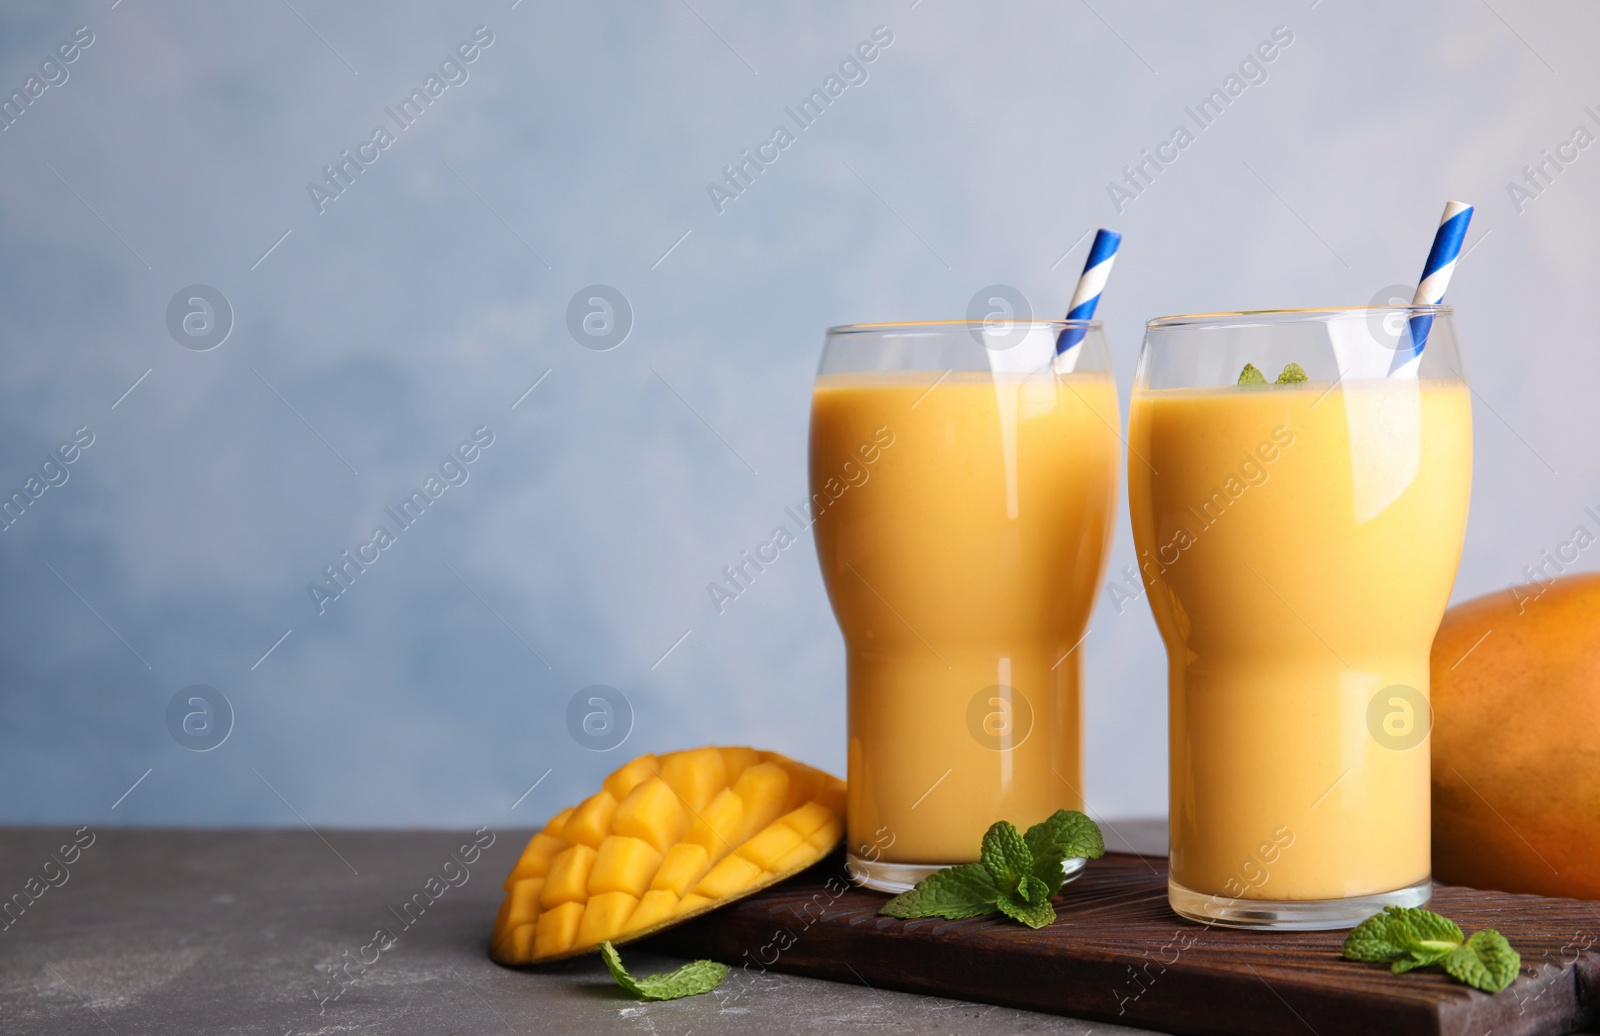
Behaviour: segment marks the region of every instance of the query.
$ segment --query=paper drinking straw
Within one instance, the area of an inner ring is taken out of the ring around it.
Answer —
[[[1473,211],[1473,205],[1452,200],[1447,202],[1426,261],[1421,280],[1412,301],[1413,305],[1437,305],[1441,303],[1460,254],[1461,248]],[[1432,314],[1420,314],[1410,318],[1411,347],[1397,349],[1390,372],[1391,376],[1415,377],[1433,320]]]
[[[1101,227],[1096,233],[1066,315],[1067,320],[1086,321],[1092,318],[1112,267],[1121,239],[1119,233]],[[1074,327],[1063,330],[1056,343],[1056,370],[1070,372],[1076,357],[1071,351],[1082,342],[1086,332],[1083,328]]]

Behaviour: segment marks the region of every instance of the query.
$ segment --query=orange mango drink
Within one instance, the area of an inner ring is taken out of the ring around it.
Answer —
[[[1460,380],[1374,379],[1248,387],[1136,389],[1130,406],[1129,481],[1131,519],[1149,602],[1169,653],[1171,880],[1190,892],[1243,900],[1330,900],[1384,893],[1425,882],[1430,875],[1428,692],[1430,646],[1451,592],[1465,529],[1471,476],[1471,419],[1468,389]]]
[[[1035,373],[904,371],[820,375],[814,389],[810,449],[811,485],[832,497],[832,486],[846,486],[814,523],[814,531],[827,589],[846,643],[849,690],[847,845],[854,859],[939,866],[976,860],[984,830],[1001,818],[1026,828],[1060,808],[1081,809],[1080,650],[1106,561],[1117,490],[1119,406],[1108,372],[1055,373],[1048,366]]]

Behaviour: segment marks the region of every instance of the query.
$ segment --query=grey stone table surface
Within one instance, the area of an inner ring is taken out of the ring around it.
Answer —
[[[488,960],[487,941],[505,876],[531,831],[481,831],[476,854],[472,832],[273,829],[0,828],[0,1033],[103,1034],[439,1034],[566,1032],[705,1036],[722,1033],[823,1033],[877,1030],[917,1034],[1011,1032],[1109,1036],[1143,1031],[1003,1008],[792,976],[735,972],[710,995],[646,1005],[621,993],[595,957],[532,971],[505,969]],[[1161,852],[1165,825],[1143,821],[1107,826],[1112,846]],[[644,973],[677,965],[673,959],[637,950],[624,953],[630,967]]]

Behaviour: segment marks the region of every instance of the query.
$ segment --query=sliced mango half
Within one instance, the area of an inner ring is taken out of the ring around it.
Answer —
[[[836,848],[843,834],[845,782],[779,754],[742,747],[707,747],[633,759],[610,775],[596,794],[556,815],[529,842],[505,882],[506,895],[494,924],[490,955],[505,965],[539,963],[596,951],[601,940],[616,944],[637,939],[758,891],[809,867]]]

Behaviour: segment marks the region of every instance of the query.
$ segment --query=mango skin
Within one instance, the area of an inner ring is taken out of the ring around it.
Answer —
[[[1432,833],[1434,878],[1442,882],[1503,891],[1600,900],[1600,573],[1581,573],[1479,597],[1448,610],[1432,648]]]

